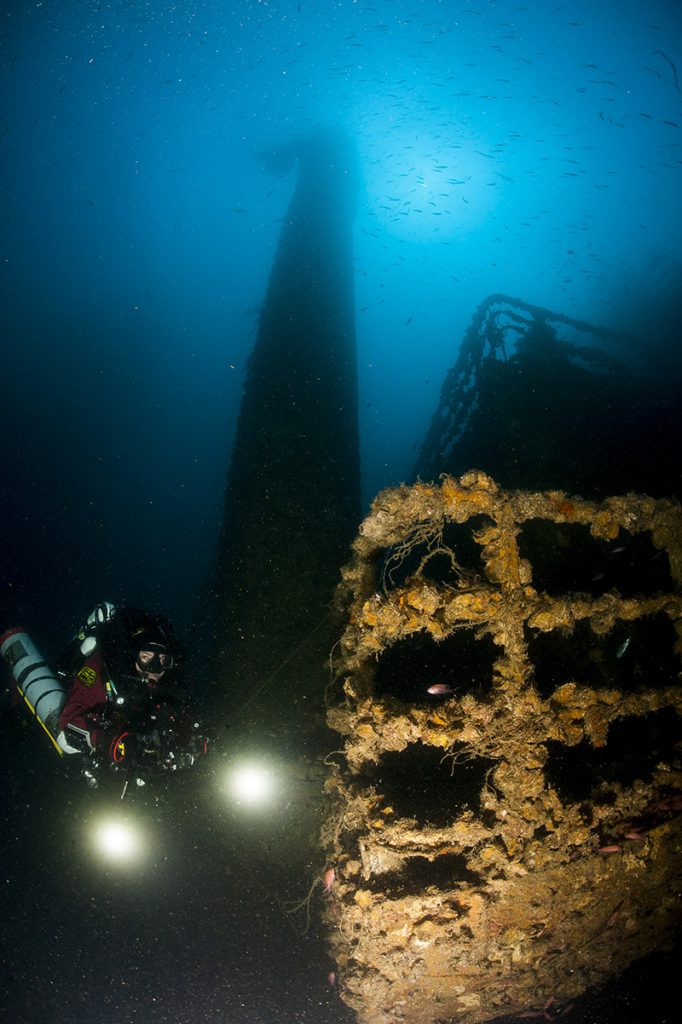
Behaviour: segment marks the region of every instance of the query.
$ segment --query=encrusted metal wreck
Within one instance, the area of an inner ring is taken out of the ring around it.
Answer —
[[[674,931],[682,836],[682,779],[679,732],[682,637],[682,512],[678,501],[629,494],[594,502],[561,492],[503,491],[482,471],[383,491],[362,524],[340,587],[349,622],[335,652],[338,693],[328,712],[328,724],[343,736],[343,749],[329,758],[328,790],[335,806],[322,831],[328,864],[336,870],[325,913],[341,996],[363,1024],[458,1022],[473,1024],[510,1014],[559,1013],[590,986],[600,984],[636,959],[671,942]]]

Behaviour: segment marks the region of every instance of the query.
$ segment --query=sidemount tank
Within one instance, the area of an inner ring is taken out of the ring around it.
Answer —
[[[48,735],[56,750],[63,756],[64,752],[57,742],[57,721],[66,696],[64,687],[56,677],[29,636],[23,629],[15,627],[6,631],[0,638],[0,654],[7,665],[15,681],[18,690],[31,712]]]

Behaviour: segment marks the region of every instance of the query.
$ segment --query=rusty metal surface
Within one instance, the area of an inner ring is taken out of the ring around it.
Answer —
[[[335,651],[338,698],[330,702],[327,723],[343,737],[342,749],[331,757],[327,783],[335,807],[322,832],[327,858],[335,873],[325,915],[342,997],[363,1023],[459,1021],[474,1024],[506,1014],[541,1012],[548,1003],[556,1014],[590,986],[600,984],[646,953],[669,945],[675,928],[676,881],[679,877],[682,797],[679,736],[682,599],[682,515],[678,502],[631,494],[593,503],[562,492],[503,492],[487,475],[473,470],[460,478],[382,491],[360,529],[339,593],[348,611],[348,625]]]

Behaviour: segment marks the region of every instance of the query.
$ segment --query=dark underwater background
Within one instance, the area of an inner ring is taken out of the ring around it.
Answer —
[[[0,11],[2,248],[0,628],[24,625],[48,657],[55,657],[89,609],[101,599],[162,611],[175,622],[200,671],[206,656],[206,599],[222,522],[224,491],[248,360],[281,229],[296,182],[295,163],[274,156],[323,125],[354,140],[360,170],[354,242],[361,460],[364,507],[380,488],[412,480],[417,455],[464,332],[480,302],[494,291],[625,333],[616,355],[635,370],[655,409],[660,384],[679,380],[682,277],[682,7],[672,0],[562,3],[287,0],[214,2],[5,0]],[[195,1022],[250,1024],[341,1022],[352,1018],[326,980],[329,968],[318,932],[301,936],[291,928],[269,881],[228,833],[214,789],[187,778],[149,824],[158,834],[154,867],[122,873],[91,858],[79,824],[91,818],[96,798],[60,775],[60,765],[32,722],[22,723],[6,701],[2,719],[2,830],[0,1008],[19,1024],[51,1018],[57,1024]],[[672,1021],[672,957],[664,955],[588,998],[565,1021]]]

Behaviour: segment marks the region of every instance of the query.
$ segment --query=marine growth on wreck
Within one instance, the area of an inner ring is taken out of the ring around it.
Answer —
[[[682,781],[679,756],[680,658],[682,651],[682,513],[678,501],[630,494],[594,502],[561,492],[504,491],[485,473],[473,471],[460,477],[382,491],[354,541],[352,561],[343,570],[339,598],[347,607],[348,625],[335,651],[336,698],[328,709],[328,724],[342,736],[326,782],[334,808],[322,831],[328,866],[335,872],[324,912],[341,995],[362,1024],[478,1022],[512,1014],[560,1015],[580,993],[620,972],[631,962],[672,942],[680,864]]]

